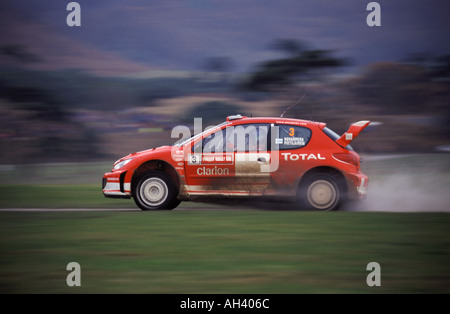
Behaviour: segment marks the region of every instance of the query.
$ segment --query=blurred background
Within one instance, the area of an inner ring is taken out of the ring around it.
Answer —
[[[203,117],[204,127],[223,121],[227,115],[239,113],[256,116],[279,116],[283,110],[303,96],[301,103],[288,111],[284,116],[322,121],[339,133],[345,132],[349,124],[364,119],[376,122],[354,144],[356,151],[367,154],[443,152],[450,150],[450,53],[448,11],[448,1],[378,1],[381,7],[381,27],[369,27],[366,22],[368,1],[350,0],[344,5],[333,0],[231,1],[197,0],[164,1],[114,0],[78,1],[81,8],[81,26],[69,27],[66,22],[68,1],[52,0],[42,2],[22,0],[12,2],[0,0],[0,165],[36,163],[114,160],[131,152],[174,142],[169,131],[178,124],[191,125],[194,117]]]
[[[116,293],[345,293],[449,293],[449,253],[450,149],[450,43],[449,2],[445,0],[379,0],[382,26],[367,26],[369,0],[165,0],[79,0],[81,26],[67,26],[69,0],[0,0],[0,293]],[[356,120],[374,121],[351,145],[364,157],[363,170],[371,180],[366,202],[345,209],[371,213],[316,214],[292,210],[296,205],[282,206],[279,202],[225,205],[183,202],[174,213],[158,212],[131,214],[123,209],[138,211],[132,200],[104,199],[101,190],[101,178],[118,158],[133,152],[176,142],[169,136],[174,125],[192,125],[195,117],[203,117],[203,128],[224,121],[227,115],[277,116],[302,97],[302,101],[283,116],[321,121],[341,135]],[[374,260],[383,266],[382,289],[366,287],[366,265]],[[74,260],[82,266],[82,287],[72,289],[66,286],[66,265]]]

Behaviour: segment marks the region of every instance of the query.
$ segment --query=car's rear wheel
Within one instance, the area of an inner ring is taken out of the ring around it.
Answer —
[[[133,197],[137,206],[143,210],[167,210],[172,209],[178,206],[180,202],[177,198],[177,191],[176,186],[171,178],[166,173],[159,171],[150,171],[140,177],[136,186]]]
[[[308,209],[323,211],[329,211],[336,210],[340,207],[342,198],[341,190],[338,184],[338,180],[333,175],[325,173],[318,174],[315,174],[307,178],[301,185],[299,191],[299,199],[302,205]]]

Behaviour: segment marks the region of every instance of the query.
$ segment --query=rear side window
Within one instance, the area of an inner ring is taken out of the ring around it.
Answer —
[[[311,130],[307,128],[293,125],[278,125],[278,133],[275,137],[275,145],[278,145],[279,150],[289,150],[301,148],[306,146],[310,140],[311,136]]]
[[[333,131],[327,127],[324,127],[323,130],[324,133],[330,138],[334,141],[338,140],[341,137]],[[345,147],[348,151],[349,150],[353,151],[353,149],[350,144]]]
[[[193,152],[200,153],[242,152],[259,151],[267,151],[268,144],[269,126],[268,124],[242,124],[240,125],[231,126],[214,132],[195,144],[193,148]]]

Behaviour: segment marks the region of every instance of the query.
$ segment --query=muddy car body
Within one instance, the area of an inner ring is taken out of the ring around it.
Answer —
[[[227,121],[202,133],[170,146],[159,147],[131,154],[116,161],[111,172],[105,173],[103,180],[103,194],[107,197],[133,198],[137,205],[143,210],[175,208],[181,201],[211,200],[219,198],[238,198],[271,197],[294,202],[305,208],[320,210],[336,210],[345,201],[363,198],[366,194],[368,185],[368,177],[360,171],[360,157],[349,145],[370,122],[362,121],[352,124],[347,132],[340,137],[326,127],[325,123],[297,119],[277,118],[248,118],[239,116],[228,116]]]

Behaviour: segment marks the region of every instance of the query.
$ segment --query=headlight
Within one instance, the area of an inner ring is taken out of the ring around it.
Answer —
[[[113,170],[117,170],[121,168],[131,161],[133,159],[131,158],[129,159],[127,159],[120,162],[114,165]]]

